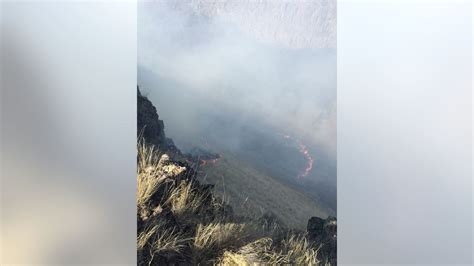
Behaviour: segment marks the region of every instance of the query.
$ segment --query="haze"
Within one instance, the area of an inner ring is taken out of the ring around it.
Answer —
[[[159,1],[155,2],[140,2],[138,11],[138,82],[142,90],[157,107],[160,118],[164,120],[166,134],[173,139],[179,148],[185,151],[196,145],[201,147],[203,142],[212,142],[214,147],[240,151],[250,143],[260,143],[269,139],[278,139],[283,134],[299,140],[307,146],[315,161],[315,170],[307,179],[323,179],[333,187],[330,197],[335,201],[336,163],[336,96],[335,1],[294,2],[286,3],[242,1],[231,2],[189,1],[185,2]],[[304,156],[285,151],[286,160],[293,160],[296,166],[304,169]],[[261,151],[260,157],[271,152]]]

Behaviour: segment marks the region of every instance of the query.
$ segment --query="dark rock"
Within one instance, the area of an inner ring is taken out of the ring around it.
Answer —
[[[307,228],[308,234],[310,241],[316,241],[320,239],[323,235],[324,230],[324,226],[325,220],[321,218],[317,217],[312,217],[308,222]]]
[[[164,129],[164,124],[162,120],[160,120],[155,106],[153,104],[146,96],[142,95],[139,88],[137,86],[137,135],[143,138],[146,143],[154,145],[161,152],[166,152],[173,156],[177,153],[179,153],[179,151],[176,147],[171,139],[166,137]]]
[[[312,217],[308,222],[307,228],[308,238],[311,243],[316,246],[320,246],[318,257],[323,263],[328,262],[332,265],[337,265],[337,218],[329,216],[326,220],[318,217]]]

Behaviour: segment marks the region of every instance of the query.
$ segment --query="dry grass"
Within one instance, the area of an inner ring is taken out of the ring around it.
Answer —
[[[137,178],[137,206],[143,206],[147,204],[151,197],[156,191],[161,183],[165,180],[166,176],[162,175],[160,170],[158,157],[158,153],[155,151],[154,146],[146,146],[143,142],[139,142],[138,147],[138,155]]]
[[[175,183],[177,176],[186,171],[186,168],[170,163],[168,155],[165,154],[160,156],[159,152],[153,146],[144,144],[144,141],[138,141],[138,155],[137,178],[137,193],[136,198],[138,211],[142,219],[146,220],[162,206],[151,206],[150,200],[165,183]],[[175,185],[170,185],[165,188],[161,189],[161,193],[165,194],[158,196],[164,200],[166,200],[169,196],[167,195]]]
[[[318,250],[311,247],[307,239],[303,236],[292,235],[282,241],[281,246],[280,256],[279,260],[283,263],[287,263],[299,265],[319,265],[320,262],[317,258]]]
[[[177,232],[175,228],[170,229],[166,229],[158,230],[155,238],[153,242],[153,250],[155,254],[161,254],[167,252],[171,252],[180,253],[185,247],[186,242],[189,240],[179,233]]]
[[[272,256],[271,245],[272,247],[272,239],[267,237],[268,238],[262,238],[248,244],[242,247],[236,251],[225,251],[221,257],[219,258],[218,265],[259,265],[264,264],[269,261],[269,257]]]
[[[144,231],[140,232],[137,238],[137,249],[139,250],[143,250],[149,241],[151,237],[155,234],[158,228],[158,226],[154,226],[150,228],[146,228]]]
[[[205,195],[204,195],[193,188],[192,183],[187,181],[182,181],[178,186],[172,189],[166,202],[171,205],[171,210],[177,219],[183,219],[195,215],[202,207],[205,199]]]
[[[165,255],[171,253],[180,254],[186,246],[190,239],[185,237],[174,228],[166,228],[160,224],[147,228],[139,234],[137,241],[137,247],[138,251],[143,251],[146,247],[150,255],[150,264],[155,255]]]
[[[257,235],[256,227],[254,225],[247,223],[237,223],[216,222],[208,224],[198,224],[197,226],[193,244],[193,258],[196,263],[201,263],[205,261],[213,261],[226,250],[231,250],[236,249],[248,243],[250,239],[255,239]]]
[[[208,250],[216,248],[224,248],[230,245],[234,245],[241,241],[245,237],[246,233],[246,224],[228,223],[212,223],[207,225],[199,224],[197,227],[195,236],[194,241],[194,247],[198,250]]]
[[[225,212],[227,204],[224,200],[216,197],[211,193],[197,189],[191,181],[187,180],[183,180],[176,186],[170,187],[165,204],[169,206],[175,218],[180,221],[188,223],[206,223],[214,220],[218,217],[224,219],[226,214]]]
[[[311,248],[306,238],[292,235],[280,243],[279,247],[272,246],[272,238],[263,238],[246,245],[235,251],[225,251],[218,261],[218,265],[321,265],[319,260],[317,258],[317,250]]]

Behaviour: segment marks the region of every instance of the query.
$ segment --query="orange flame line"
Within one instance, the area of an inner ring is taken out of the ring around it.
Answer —
[[[297,143],[299,147],[299,151],[302,153],[305,158],[307,162],[306,166],[303,172],[296,177],[299,179],[308,176],[308,175],[312,169],[313,168],[314,160],[310,153],[309,152],[308,148],[299,140],[291,137],[290,135],[285,134],[281,134],[284,138],[289,139],[290,139],[296,143]]]

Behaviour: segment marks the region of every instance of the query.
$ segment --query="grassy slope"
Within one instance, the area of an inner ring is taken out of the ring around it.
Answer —
[[[257,217],[266,212],[272,212],[288,226],[297,229],[305,230],[308,219],[313,216],[325,218],[332,213],[315,200],[301,192],[283,183],[277,179],[258,171],[253,167],[239,160],[227,152],[216,164],[207,164],[201,169],[207,174],[201,175],[200,180],[206,183],[215,184],[215,190],[219,196],[226,198],[233,207],[237,214],[250,215]]]
[[[318,244],[309,242],[304,235],[296,234],[274,224],[263,223],[247,219],[243,220],[226,211],[227,207],[205,186],[194,180],[194,176],[187,166],[171,161],[168,155],[160,156],[159,152],[149,146],[139,143],[138,150],[137,185],[137,258],[138,265],[279,265],[321,265],[318,255]],[[322,262],[327,260],[322,257]]]

